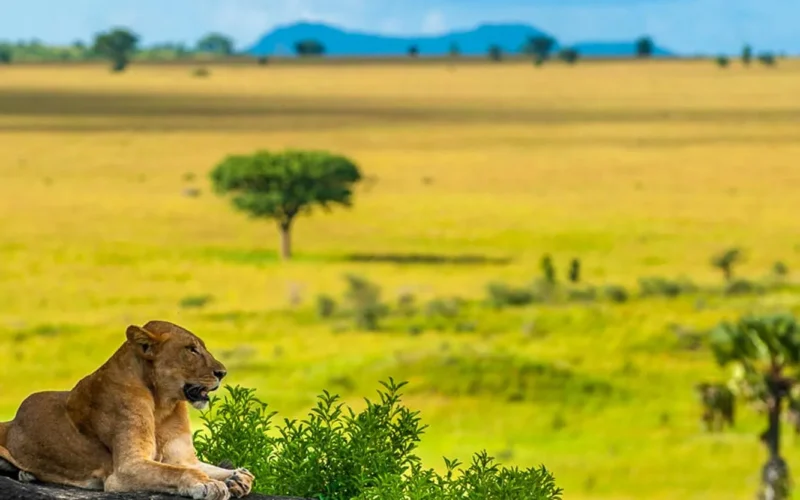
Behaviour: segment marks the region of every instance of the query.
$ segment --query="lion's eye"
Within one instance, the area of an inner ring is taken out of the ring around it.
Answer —
[[[192,345],[191,346],[187,346],[187,348],[191,353],[195,354],[199,354],[199,352],[196,346]]]

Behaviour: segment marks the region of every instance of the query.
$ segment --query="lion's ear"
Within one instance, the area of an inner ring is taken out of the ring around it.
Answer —
[[[160,336],[143,328],[133,325],[132,325],[127,328],[126,335],[128,340],[135,348],[138,355],[146,359],[153,359],[154,355],[155,346],[161,342]]]

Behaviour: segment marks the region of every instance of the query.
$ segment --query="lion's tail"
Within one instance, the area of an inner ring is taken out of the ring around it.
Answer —
[[[5,446],[7,441],[8,430],[10,426],[10,422],[0,422],[0,473],[11,474],[16,474],[22,469]]]

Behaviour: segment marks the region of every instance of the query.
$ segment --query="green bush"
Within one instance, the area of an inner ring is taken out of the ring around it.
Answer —
[[[336,307],[336,303],[334,299],[327,295],[317,295],[316,306],[317,314],[319,317],[324,319],[329,318],[335,313]]]
[[[763,286],[757,283],[744,279],[736,279],[727,284],[723,292],[727,295],[738,295],[759,294],[765,291]]]
[[[366,399],[366,408],[358,413],[340,403],[338,397],[325,391],[304,421],[287,420],[275,430],[272,423],[273,413],[267,412],[267,405],[258,400],[251,389],[227,386],[228,395],[221,401],[214,395],[208,410],[201,417],[206,429],[195,432],[194,441],[200,460],[212,463],[228,461],[240,467],[246,467],[255,474],[254,492],[331,500],[390,500],[425,499],[430,500],[482,499],[561,500],[562,489],[556,487],[553,477],[544,466],[522,470],[515,468],[500,468],[486,452],[476,453],[469,468],[459,469],[459,462],[445,459],[446,471],[444,476],[423,467],[415,451],[426,426],[421,425],[419,413],[402,406],[399,390],[406,384],[389,380],[376,403]]]
[[[570,262],[569,276],[568,277],[570,282],[575,283],[575,284],[580,282],[581,268],[580,260],[576,258]]]
[[[616,285],[606,285],[603,290],[603,294],[605,298],[613,302],[620,303],[627,302],[629,295],[627,291],[624,287]]]
[[[543,277],[545,282],[551,285],[555,284],[556,280],[556,272],[554,264],[551,255],[544,255],[541,260],[540,265],[542,271]]]
[[[186,309],[195,308],[199,309],[204,307],[210,303],[214,298],[210,295],[201,295],[197,296],[189,296],[182,298],[179,305],[181,307]]]
[[[200,67],[193,70],[192,75],[195,77],[201,78],[205,78],[210,76],[210,71],[206,68],[204,67]]]
[[[380,302],[380,287],[364,278],[353,275],[347,275],[348,288],[344,297],[349,306],[354,318],[356,327],[370,331],[378,330],[380,320],[388,314],[388,308]]]
[[[492,306],[498,308],[509,307],[516,307],[528,305],[534,302],[536,298],[533,290],[528,288],[521,288],[513,287],[504,283],[494,282],[487,285],[486,290],[488,303]]]
[[[696,292],[697,288],[694,284],[686,280],[671,280],[659,277],[647,277],[639,280],[641,296],[646,297],[656,296],[673,297]]]

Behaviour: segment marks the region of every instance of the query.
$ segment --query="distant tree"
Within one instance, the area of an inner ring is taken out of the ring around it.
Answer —
[[[726,68],[730,65],[730,60],[727,56],[721,55],[716,58],[716,62],[718,66],[722,68]]]
[[[412,45],[410,46],[409,46],[407,51],[410,58],[411,57],[417,57],[419,54],[419,49],[417,45]]]
[[[533,57],[536,62],[540,64],[549,58],[556,45],[556,41],[554,38],[544,35],[536,35],[538,36],[529,37],[523,47],[523,52],[528,55]]]
[[[12,63],[13,55],[11,47],[7,46],[0,46],[0,63],[4,64],[8,64]]]
[[[563,61],[569,64],[575,64],[579,58],[579,53],[577,49],[573,48],[563,48],[559,53],[559,58]]]
[[[450,44],[449,55],[454,58],[459,57],[461,53],[459,45],[455,42],[454,42]]]
[[[498,45],[491,45],[488,50],[488,55],[489,59],[496,62],[500,62],[502,60],[503,54],[502,48]]]
[[[127,30],[122,28],[117,28],[107,32],[96,35],[93,46],[93,52],[111,60],[112,64],[112,70],[116,72],[124,71],[129,63],[132,56],[136,51],[139,40],[138,36]]]
[[[758,58],[759,62],[766,66],[774,66],[776,63],[776,59],[774,55],[774,54],[766,52],[759,55]]]
[[[654,41],[649,37],[645,36],[640,38],[636,41],[635,48],[636,52],[636,56],[640,58],[648,58],[652,56],[654,51]]]
[[[762,468],[761,479],[762,483],[758,499],[787,500],[790,495],[790,478],[787,464],[780,454],[780,426],[784,403],[792,400],[792,389],[797,386],[797,374],[800,367],[800,327],[792,315],[776,315],[761,317],[744,317],[734,324],[722,323],[710,333],[710,343],[716,360],[721,367],[732,365],[734,369],[731,384],[741,394],[753,402],[757,402],[767,410],[768,426],[760,437],[768,452],[768,459]]]
[[[753,51],[751,46],[748,44],[743,47],[741,56],[742,62],[744,65],[749,66],[752,60]]]
[[[313,39],[307,39],[296,42],[294,47],[297,55],[302,57],[311,56],[320,56],[325,54],[325,48],[323,44],[317,40]]]
[[[274,219],[278,224],[281,238],[281,254],[284,259],[291,258],[291,246],[290,233],[292,225],[297,215],[311,212],[316,205],[328,210],[334,205],[351,206],[354,184],[360,181],[362,177],[357,166],[347,158],[325,152],[288,150],[281,152],[260,151],[250,155],[233,155],[226,158],[211,171],[210,178],[217,193],[222,195],[231,194],[234,208],[245,212],[253,217]]]
[[[234,45],[232,39],[220,33],[210,33],[198,41],[195,49],[199,52],[211,53],[225,56],[233,54],[234,50]]]
[[[712,257],[711,262],[712,266],[718,268],[723,274],[725,281],[729,283],[733,280],[733,269],[734,265],[742,260],[742,253],[740,249],[736,248],[730,248]]]
[[[261,65],[267,65],[269,62],[269,58],[266,56],[260,56],[258,59],[258,64]]]

